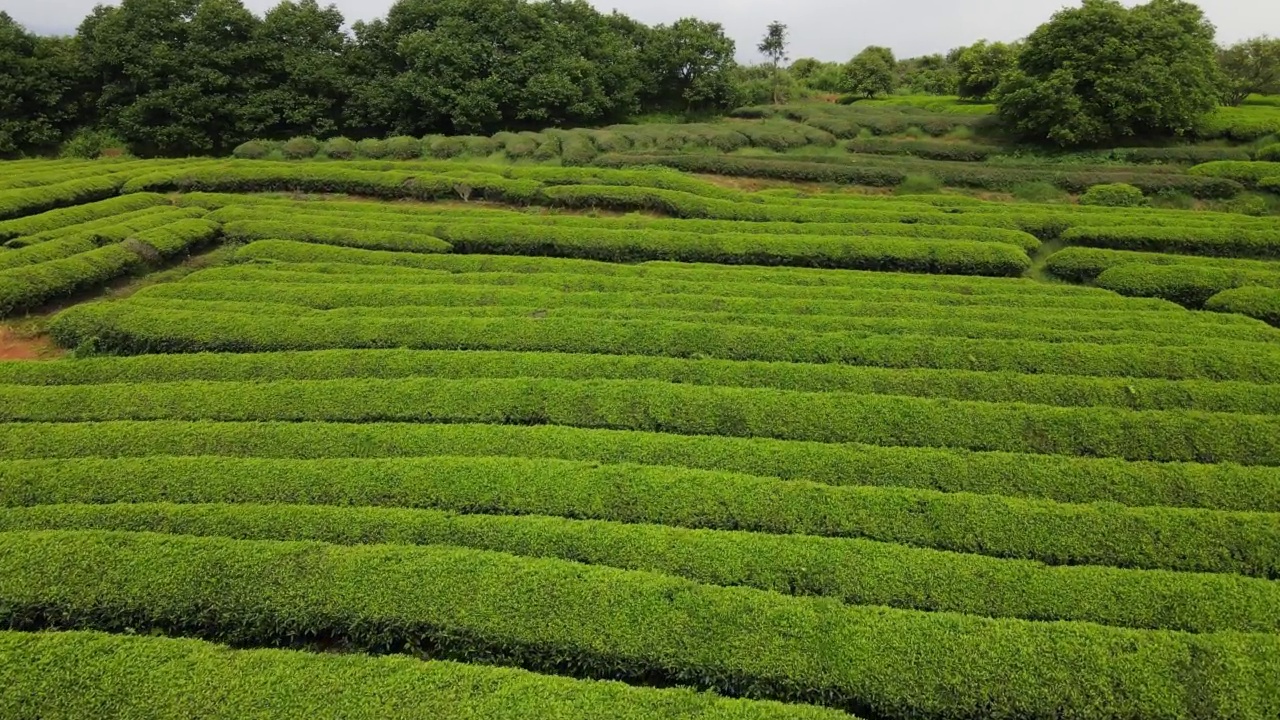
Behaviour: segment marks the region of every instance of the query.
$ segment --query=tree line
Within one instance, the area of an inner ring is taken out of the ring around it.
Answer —
[[[1016,43],[980,42],[945,53],[898,60],[888,47],[869,46],[844,63],[789,58],[787,25],[774,21],[757,47],[765,62],[744,66],[735,62],[735,45],[719,24],[688,18],[664,25],[648,26],[616,12],[604,15],[583,0],[398,0],[383,18],[354,24],[348,33],[341,12],[312,0],[284,0],[259,18],[237,0],[125,0],[118,6],[97,6],[70,37],[37,37],[0,12],[0,156],[52,150],[70,139],[91,145],[106,136],[142,155],[224,154],[245,140],[313,136],[387,137],[392,135],[463,134],[617,122],[651,112],[717,113],[738,105],[777,103],[822,93],[852,101],[901,91],[948,95],[996,104],[1008,130],[1025,139],[1067,146],[1109,143],[1131,137],[1177,136],[1219,103],[1240,104],[1251,93],[1280,93],[1280,40],[1262,37],[1224,48],[1215,45],[1213,29],[1197,6],[1183,0],[1155,0],[1129,9],[1114,0],[1084,0],[1081,7],[1063,10],[1025,39]]]

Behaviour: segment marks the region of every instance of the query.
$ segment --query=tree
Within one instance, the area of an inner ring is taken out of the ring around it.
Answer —
[[[889,94],[896,88],[896,61],[891,49],[875,46],[869,46],[852,59],[845,67],[845,78],[844,91],[871,99],[878,94]]]
[[[999,114],[1014,131],[1030,140],[1047,141],[1063,146],[1096,145],[1137,137],[1182,135],[1194,128],[1197,121],[1217,104],[1222,86],[1215,59],[1214,30],[1198,7],[1182,0],[1155,0],[1128,10],[1114,0],[1084,0],[1083,7],[1063,10],[1031,34],[1019,55],[1018,64],[995,91]]]
[[[647,51],[645,63],[655,77],[653,104],[660,107],[682,107],[687,110],[725,108],[733,104],[735,97],[733,75],[737,65],[734,59],[735,43],[725,35],[721,25],[685,17],[670,25],[655,26]]]
[[[1017,46],[998,42],[988,44],[986,40],[981,40],[973,45],[966,48],[958,55],[955,65],[957,76],[957,94],[963,98],[977,100],[987,99],[995,90],[1006,75],[1017,67],[1018,51]]]
[[[1218,51],[1218,63],[1224,77],[1223,102],[1231,106],[1238,106],[1251,94],[1280,94],[1280,40],[1262,36],[1241,42]]]
[[[80,109],[77,91],[80,79],[72,41],[64,38],[42,38],[29,33],[4,12],[0,12],[0,155],[8,155],[22,151],[52,148],[61,142],[77,118]]]
[[[844,75],[843,68],[839,63],[819,61],[813,58],[804,58],[794,61],[787,72],[793,80],[815,91],[827,93],[840,93],[844,84]]]
[[[958,91],[958,78],[955,65],[940,53],[925,56],[900,60],[896,72],[899,86],[908,88],[913,93],[940,95],[955,95]]]
[[[766,34],[758,46],[758,50],[769,59],[772,72],[773,104],[779,104],[779,79],[780,63],[787,61],[787,26],[775,20],[768,25]]]

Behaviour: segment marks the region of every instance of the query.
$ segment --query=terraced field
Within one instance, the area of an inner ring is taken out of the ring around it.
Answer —
[[[954,719],[1007,718],[1272,720],[1280,715],[1280,328],[1269,313],[1280,283],[1280,223],[1227,214],[985,202],[956,195],[892,196],[741,191],[668,169],[558,168],[447,162],[194,161],[0,164],[0,240],[0,312],[68,305],[44,321],[51,337],[78,357],[0,366],[0,716],[599,717]],[[210,246],[226,261],[101,300],[78,295],[173,263]]]

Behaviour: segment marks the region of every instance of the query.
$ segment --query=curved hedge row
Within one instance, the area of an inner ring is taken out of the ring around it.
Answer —
[[[253,380],[428,377],[449,378],[482,377],[544,377],[570,379],[646,379],[700,385],[771,388],[815,392],[849,392],[1070,406],[1104,406],[1143,410],[1193,409],[1206,411],[1280,415],[1280,385],[1104,378],[943,370],[909,370],[848,366],[551,353],[511,353],[478,351],[338,350],[330,351],[251,354],[150,355],[118,358],[89,358],[70,363],[0,362],[0,383],[24,385],[82,385],[127,382],[168,382],[190,380]]]
[[[131,299],[130,306],[155,310],[236,313],[267,316],[308,316],[336,321],[365,319],[456,318],[532,318],[577,321],[671,322],[786,329],[817,333],[843,333],[851,337],[924,336],[981,339],[1019,339],[1055,343],[1089,343],[1099,345],[1148,345],[1158,347],[1185,347],[1202,345],[1208,338],[1220,346],[1240,348],[1235,341],[1217,335],[1211,325],[1194,328],[1164,328],[1156,331],[1121,329],[1077,330],[1041,326],[1032,312],[1021,315],[1026,324],[982,320],[982,313],[950,312],[951,319],[938,319],[936,305],[890,306],[890,311],[919,310],[908,316],[785,314],[782,309],[795,302],[746,301],[763,307],[754,312],[727,312],[718,299],[675,295],[643,295],[635,306],[626,302],[627,297],[612,296],[604,307],[582,306],[560,300],[594,300],[598,297],[589,293],[558,298],[549,292],[550,303],[541,303],[542,293],[504,293],[497,303],[485,289],[454,292],[390,286],[365,296],[360,285],[272,285],[268,283],[226,284],[199,283],[176,289],[186,299],[171,299],[155,290]],[[861,305],[844,310],[876,311],[880,305]],[[326,311],[313,307],[334,305],[339,297],[345,303]],[[1103,316],[1103,323],[1124,316],[1113,313]],[[1276,338],[1254,338],[1251,342],[1270,343]],[[205,295],[214,299],[189,299]],[[216,299],[220,294],[234,299]],[[976,308],[960,306],[959,311]]]
[[[6,221],[0,221],[0,239],[6,240],[5,246],[18,247],[14,241],[79,231],[75,226],[88,225],[85,229],[93,229],[102,223],[113,224],[113,220],[152,209],[163,208],[170,205],[165,197],[154,193],[136,193]]]
[[[5,691],[0,697],[0,710],[10,717],[145,717],[161,720],[187,720],[196,716],[218,720],[240,720],[270,708],[281,717],[375,717],[387,720],[476,717],[510,720],[544,717],[585,720],[604,717],[633,720],[683,716],[719,720],[850,720],[847,714],[811,706],[723,698],[685,690],[640,688],[616,682],[585,681],[506,668],[399,657],[372,657],[360,654],[327,654],[269,649],[235,650],[201,641],[85,632],[38,633],[0,632],[0,656],[7,658]]]
[[[1280,291],[1273,287],[1246,286],[1221,292],[1208,299],[1205,304],[1206,309],[1219,312],[1237,313],[1261,320],[1280,328]]]
[[[76,179],[50,185],[4,191],[0,191],[0,220],[22,217],[70,205],[78,205],[106,199],[116,195],[128,176],[121,174],[107,174],[88,178]]]
[[[85,224],[87,230],[74,232],[53,231],[59,233],[57,237],[43,240],[37,244],[29,244],[9,252],[0,252],[0,270],[21,267],[71,256],[109,243],[123,241],[132,233],[148,230],[180,220],[204,217],[205,212],[198,208],[178,208],[166,206],[156,206],[143,210]]]
[[[1093,227],[1088,225],[1069,228],[1061,236],[1063,243],[1124,250],[1165,252],[1229,257],[1280,258],[1280,229],[1257,230],[1238,228],[1150,227],[1132,226]]]
[[[1224,291],[1247,285],[1253,285],[1280,288],[1280,266],[1275,273],[1237,271],[1226,268],[1190,265],[1156,265],[1134,263],[1111,267],[1096,278],[1097,285],[1128,296],[1159,297],[1192,307],[1202,307],[1213,296]]]
[[[946,185],[1007,192],[1019,183],[1047,181],[1068,192],[1083,192],[1093,185],[1121,182],[1137,186],[1149,194],[1167,190],[1181,191],[1202,198],[1228,198],[1238,194],[1244,187],[1233,179],[1204,173],[1186,174],[1163,173],[1046,171],[981,165],[973,163],[918,160],[888,164],[821,162],[725,155],[690,154],[686,155],[605,155],[592,161],[595,166],[621,168],[656,164],[690,172],[775,179],[797,182],[830,182],[884,187],[900,185],[911,172],[928,173]]]
[[[101,350],[125,353],[162,352],[312,350],[342,348],[384,348],[540,351],[779,361],[945,369],[1008,370],[1013,372],[1178,379],[1240,380],[1273,384],[1280,375],[1280,353],[1243,346],[1152,347],[946,338],[890,337],[868,338],[753,327],[715,326],[697,323],[610,321],[583,322],[550,318],[453,319],[360,317],[334,320],[308,317],[250,317],[238,314],[155,310],[123,303],[78,305],[56,316],[49,329],[57,343],[69,348],[93,338]]]
[[[1191,174],[1214,178],[1224,178],[1238,182],[1247,187],[1255,187],[1264,179],[1280,177],[1280,166],[1273,162],[1259,161],[1254,162],[1238,161],[1216,161],[1195,166],[1189,170]]]
[[[265,220],[245,220],[226,223],[223,227],[224,232],[230,240],[244,242],[261,239],[282,239],[337,246],[419,253],[441,253],[451,251],[451,245],[433,236],[414,233],[330,226],[308,223],[304,221],[284,222]]]
[[[362,285],[365,292],[378,293],[385,286],[436,286],[440,289],[501,286],[511,292],[529,289],[556,290],[567,295],[590,293],[598,297],[623,292],[658,294],[698,295],[726,299],[784,299],[803,300],[833,308],[828,314],[843,314],[832,301],[925,303],[954,306],[994,306],[1082,310],[1171,313],[1185,314],[1184,310],[1171,302],[1154,299],[1131,299],[1104,292],[1039,295],[1023,285],[1009,286],[1012,293],[997,285],[989,285],[990,292],[968,292],[973,286],[942,281],[936,290],[905,280],[900,273],[877,283],[872,273],[846,278],[846,285],[829,285],[767,282],[761,275],[748,272],[740,276],[720,273],[717,266],[684,276],[671,272],[671,279],[638,275],[604,275],[573,272],[526,272],[506,270],[510,262],[496,262],[485,256],[474,264],[498,266],[492,271],[428,272],[415,268],[339,264],[269,265],[210,268],[188,277],[184,282],[160,292],[182,293],[197,286],[212,288],[231,283]],[[439,267],[457,267],[462,264],[441,261]],[[543,261],[530,260],[531,267]]]
[[[228,422],[149,421],[58,424],[0,423],[0,445],[6,458],[156,457],[170,455],[321,459],[463,456],[575,460],[593,463],[671,466],[814,482],[838,486],[858,485],[933,490],[948,494],[965,493],[1047,499],[1070,504],[1103,502],[1142,506],[1280,512],[1280,470],[1263,466],[1139,463],[1107,459],[802,442],[538,426]],[[973,545],[959,545],[973,553]]]
[[[348,545],[378,544],[447,545],[665,574],[711,585],[749,587],[798,596],[826,596],[851,604],[1031,620],[1073,620],[1123,627],[1204,632],[1235,631],[1269,633],[1280,631],[1280,583],[1231,575],[1116,569],[1093,566],[1048,566],[1030,561],[1000,559],[855,539],[706,530],[540,516],[505,516],[394,508],[281,505],[130,503],[101,505],[69,504],[0,509],[0,532],[32,530],[113,530],[261,540],[309,540]]]
[[[68,386],[0,386],[0,421],[199,420],[323,420],[345,422],[411,421],[469,423],[546,424],[680,433],[907,446],[942,447],[1162,461],[1231,462],[1248,465],[1280,465],[1280,417],[1184,411],[1132,411],[1106,407],[1060,407],[843,393],[810,393],[770,389],[693,386],[642,380],[592,380],[467,378],[460,380],[430,378],[346,379],[333,380],[249,382],[186,382]]]
[[[1280,272],[1280,263],[1256,260],[1218,258],[1077,247],[1067,247],[1049,256],[1046,263],[1046,269],[1061,278],[1078,282],[1091,282],[1109,268],[1127,264],[1176,265],[1192,265],[1200,267],[1211,267],[1243,272],[1258,272],[1269,273]]]
[[[295,637],[335,637],[354,647],[375,650],[411,649],[430,656],[478,655],[534,668],[573,667],[594,677],[655,678],[731,694],[812,701],[889,720],[1113,715],[1119,717],[1189,716],[1205,704],[1243,720],[1265,719],[1280,711],[1280,689],[1272,669],[1280,638],[1255,634],[1193,635],[1068,623],[1036,623],[842,605],[829,600],[796,599],[762,591],[701,585],[665,576],[486,552],[434,547],[344,546],[118,533],[8,533],[0,539],[0,604],[11,627],[51,621],[70,627],[143,628],[258,644],[274,644]]]
[[[440,234],[457,252],[532,255],[592,259],[616,262],[663,260],[728,264],[785,265],[842,269],[883,270],[905,272],[999,276],[1017,276],[1031,267],[1030,258],[1018,247],[997,243],[866,237],[821,236],[703,235],[695,233],[646,230],[604,230],[506,224],[447,224],[442,227]]]

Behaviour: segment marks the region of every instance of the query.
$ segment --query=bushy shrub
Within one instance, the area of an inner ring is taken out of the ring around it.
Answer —
[[[321,146],[319,141],[312,137],[307,136],[293,138],[286,142],[281,149],[282,154],[286,159],[297,160],[311,158],[317,155]]]
[[[237,146],[232,153],[233,157],[240,159],[262,159],[268,157],[274,149],[270,142],[259,140],[251,140]]]
[[[422,140],[428,149],[428,154],[432,157],[440,159],[447,159],[459,156],[466,152],[467,146],[466,140],[459,136],[438,136]]]
[[[1255,159],[1259,161],[1274,162],[1280,163],[1280,142],[1274,144],[1266,145],[1256,152]]]
[[[321,151],[323,155],[332,159],[341,160],[351,159],[357,156],[358,149],[358,145],[353,141],[345,137],[335,137],[324,141]]]
[[[938,192],[942,186],[940,182],[932,176],[927,174],[909,174],[895,190],[896,194],[902,195],[915,194],[930,194]]]
[[[1280,289],[1260,286],[1246,286],[1224,291],[1213,296],[1205,304],[1205,309],[1220,312],[1234,312],[1266,322],[1280,328]]]
[[[385,140],[369,138],[361,140],[356,144],[357,154],[359,157],[371,159],[382,159],[388,156],[388,148]]]
[[[578,132],[572,132],[563,136],[561,140],[561,157],[566,165],[587,165],[598,154],[598,150],[588,135]]]
[[[1276,175],[1278,176],[1265,178],[1258,182],[1257,186],[1259,190],[1276,193],[1280,193],[1280,175]]]
[[[503,148],[497,139],[484,136],[460,136],[465,145],[465,154],[477,157],[487,157]]]
[[[92,159],[100,157],[106,157],[124,155],[127,151],[127,146],[124,141],[109,131],[85,128],[77,131],[64,143],[59,153],[60,157]]]
[[[1092,186],[1080,199],[1081,205],[1087,205],[1109,207],[1139,207],[1146,206],[1148,202],[1141,189],[1125,183],[1115,183],[1111,184],[1101,184]]]
[[[1224,202],[1221,210],[1226,212],[1256,217],[1265,216],[1268,212],[1268,204],[1264,198],[1257,194],[1246,194]]]
[[[1067,198],[1067,193],[1051,183],[1042,181],[1031,181],[1014,184],[1010,193],[1018,200],[1026,202],[1043,203],[1061,201]]]
[[[423,145],[422,141],[410,136],[397,136],[390,138],[387,142],[387,152],[389,157],[396,160],[411,160],[420,158],[422,154]]]

